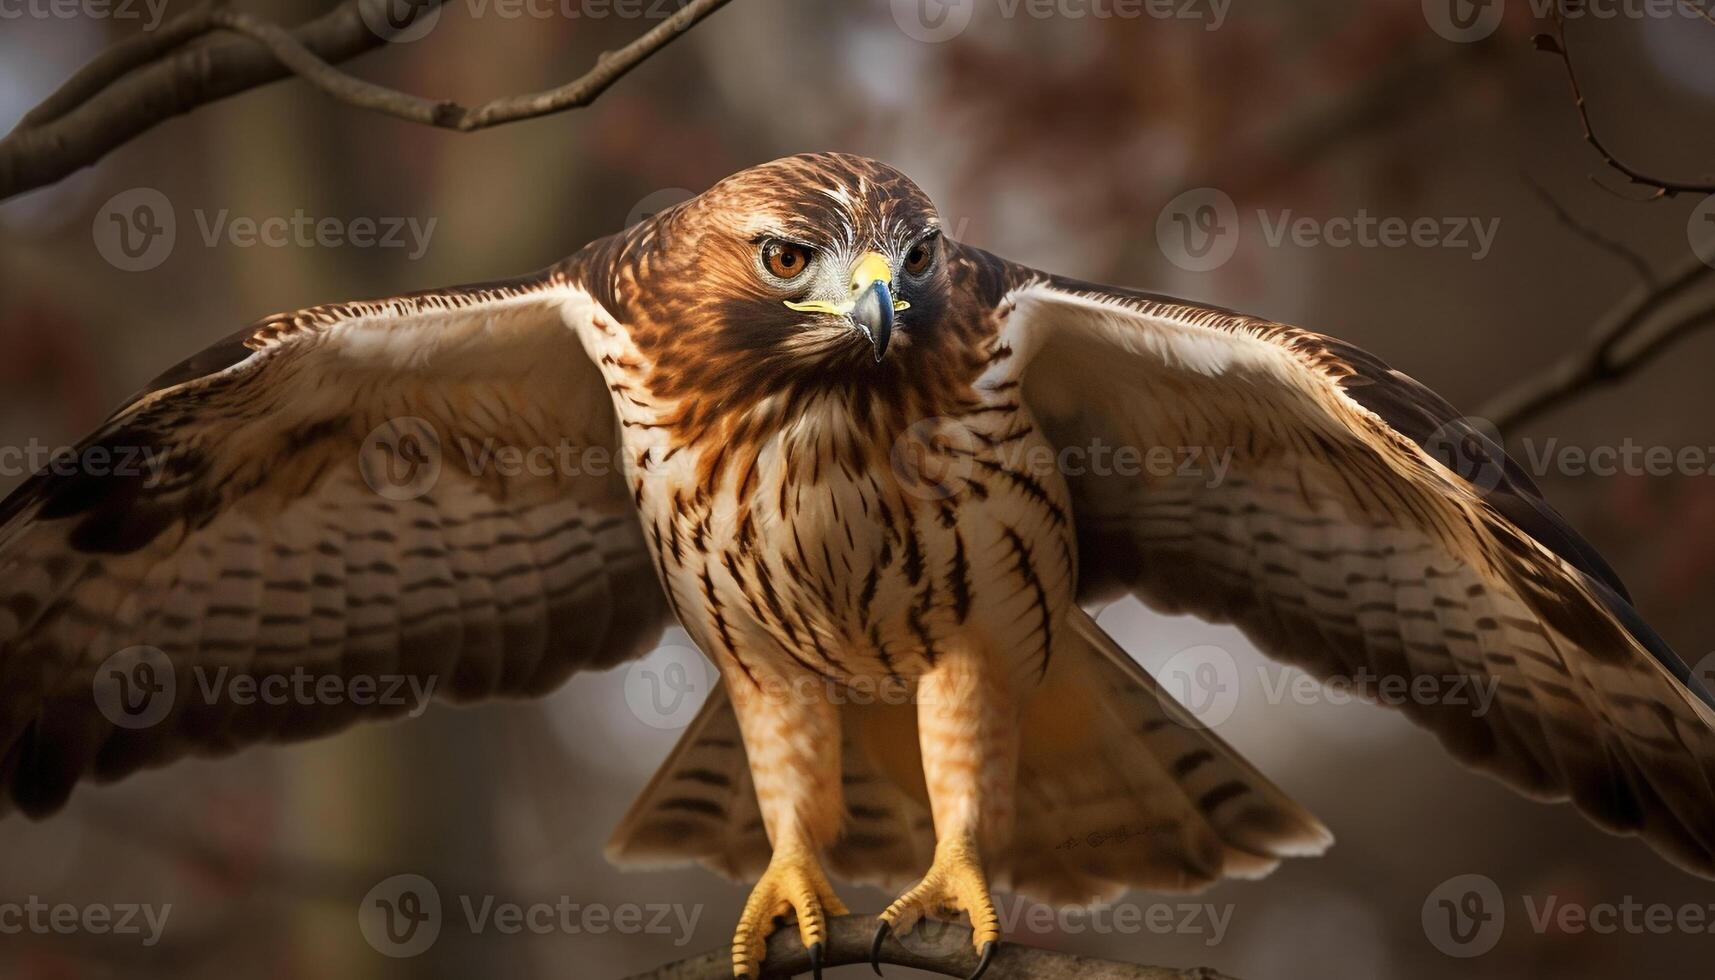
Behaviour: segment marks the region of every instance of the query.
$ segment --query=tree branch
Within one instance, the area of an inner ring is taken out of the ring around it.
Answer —
[[[1626,177],[1632,184],[1656,189],[1645,199],[1652,200],[1674,196],[1680,193],[1715,193],[1715,182],[1701,182],[1670,180],[1653,176],[1635,168],[1618,159],[1597,135],[1591,121],[1583,92],[1565,38],[1565,26],[1560,0],[1556,0],[1553,10],[1553,34],[1537,34],[1533,39],[1536,49],[1557,55],[1562,62],[1585,140],[1597,152],[1608,167]],[[1699,8],[1691,7],[1708,19],[1708,15]]]
[[[34,110],[0,142],[0,200],[60,180],[163,121],[222,98],[295,74],[341,102],[430,125],[468,132],[588,105],[621,77],[731,0],[692,0],[619,51],[603,54],[591,70],[565,86],[537,93],[498,99],[472,109],[448,100],[432,100],[386,88],[346,74],[333,65],[386,43],[359,12],[363,4],[377,6],[390,0],[349,0],[328,14],[291,30],[210,3],[152,32],[121,43],[94,60]],[[421,0],[393,23],[403,29],[443,0]],[[219,29],[243,36],[202,43],[205,35]]]
[[[423,124],[467,132],[586,106],[621,77],[730,0],[693,0],[619,51],[604,53],[591,70],[567,85],[532,94],[499,98],[472,109],[449,100],[433,100],[370,83],[338,70],[299,42],[292,33],[247,14],[225,11],[212,14],[218,26],[250,36],[267,48],[281,63],[331,97],[347,104]]]
[[[1133,965],[1011,943],[1001,943],[985,978],[992,980],[1230,980],[1207,968],[1179,969]],[[949,923],[931,936],[917,933],[908,938],[909,947],[892,938],[881,949],[881,962],[960,978],[970,975],[977,962],[969,929]],[[869,945],[877,924],[873,916],[849,915],[829,920],[823,967],[869,963]],[[730,980],[733,971],[730,949],[722,948],[635,975],[627,980]],[[793,927],[778,930],[770,937],[763,975],[764,980],[776,980],[811,971],[810,959]]]
[[[1546,372],[1496,397],[1480,414],[1503,431],[1532,419],[1564,403],[1594,385],[1616,382],[1648,361],[1672,343],[1715,319],[1715,308],[1701,308],[1684,315],[1648,336],[1641,344],[1622,356],[1620,350],[1655,314],[1715,270],[1694,253],[1681,261],[1659,285],[1642,285],[1603,317],[1587,343],[1570,354]]]

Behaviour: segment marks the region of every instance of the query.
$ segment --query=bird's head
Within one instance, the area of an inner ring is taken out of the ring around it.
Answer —
[[[654,363],[650,387],[658,395],[692,394],[728,409],[758,400],[803,405],[802,397],[832,394],[847,398],[856,415],[877,404],[929,412],[974,375],[977,325],[961,322],[955,244],[943,238],[940,218],[926,194],[904,174],[876,161],[843,154],[815,153],[784,158],[731,175],[698,196],[635,227],[617,243],[611,301],[639,349]]]

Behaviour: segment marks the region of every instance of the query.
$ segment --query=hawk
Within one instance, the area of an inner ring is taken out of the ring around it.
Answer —
[[[887,165],[847,155],[810,153],[757,166],[527,278],[273,315],[170,371],[84,442],[78,460],[153,450],[157,470],[50,466],[0,505],[0,805],[39,818],[59,809],[80,779],[110,780],[178,758],[314,736],[405,710],[402,704],[235,702],[198,686],[196,671],[344,679],[405,673],[450,702],[542,695],[574,674],[641,656],[676,619],[723,678],[612,839],[617,862],[695,861],[754,884],[732,943],[735,975],[757,976],[774,918],[790,914],[818,965],[828,916],[844,913],[830,878],[911,886],[883,912],[876,942],[930,914],[968,914],[984,966],[999,936],[991,885],[1057,903],[1095,902],[1129,888],[1189,890],[1327,848],[1329,831],[1186,710],[1096,626],[1087,610],[1127,592],[1158,609],[1236,624],[1264,651],[1321,678],[1476,679],[1499,692],[1487,711],[1433,697],[1401,705],[1463,762],[1541,800],[1569,800],[1606,831],[1641,837],[1682,868],[1715,876],[1715,701],[1634,609],[1618,577],[1489,438],[1410,377],[1340,340],[1218,308],[1036,272],[947,237],[925,193]],[[1209,447],[1231,456],[1224,474],[1066,465],[1068,447]],[[116,658],[181,692],[149,725],[119,724],[99,703]],[[494,447],[572,447],[581,465],[483,465]],[[1472,469],[1435,451],[1452,434]]]

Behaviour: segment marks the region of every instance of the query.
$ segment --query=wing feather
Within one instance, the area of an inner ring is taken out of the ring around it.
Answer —
[[[176,367],[113,416],[81,447],[153,461],[123,472],[49,467],[0,503],[0,807],[39,816],[58,808],[81,778],[111,779],[185,755],[225,753],[257,741],[306,738],[419,707],[374,691],[395,677],[454,701],[543,694],[576,670],[609,666],[643,652],[667,620],[666,607],[620,475],[588,468],[504,468],[484,454],[494,447],[586,447],[614,459],[617,425],[604,384],[576,336],[577,319],[598,309],[563,268],[522,280],[315,308],[269,318]],[[130,680],[139,656],[165,668],[173,680],[153,717],[120,715],[105,697]],[[268,697],[249,685],[275,683]]]
[[[956,260],[990,291],[1003,347],[1012,349],[978,385],[1021,384],[1027,404],[1057,446],[1199,449],[1231,460],[1221,474],[1086,472],[1068,476],[1080,541],[1080,599],[1092,603],[1129,590],[1156,608],[1238,625],[1266,652],[1326,679],[1351,682],[1430,729],[1458,759],[1542,800],[1570,800],[1609,832],[1638,835],[1696,874],[1715,874],[1715,700],[1635,611],[1618,576],[1546,501],[1530,478],[1481,428],[1421,385],[1354,346],[1303,330],[1182,301],[1052,277],[959,245]],[[1453,696],[1455,682],[1480,685],[1494,697]],[[1383,697],[1389,683],[1407,696]]]

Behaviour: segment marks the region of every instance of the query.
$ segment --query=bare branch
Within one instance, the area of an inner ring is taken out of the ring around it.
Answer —
[[[731,0],[692,0],[649,31],[616,52],[603,53],[593,69],[567,85],[538,93],[497,99],[472,109],[449,100],[433,100],[373,84],[338,70],[299,42],[290,32],[247,14],[223,11],[211,15],[219,26],[253,37],[285,65],[326,94],[347,104],[427,125],[468,132],[586,106],[622,76]]]
[[[1562,62],[1586,142],[1598,153],[1609,168],[1623,175],[1633,184],[1655,189],[1645,200],[1652,200],[1684,193],[1715,193],[1715,182],[1702,182],[1671,180],[1656,177],[1635,168],[1618,159],[1597,135],[1591,121],[1585,99],[1565,37],[1564,17],[1558,0],[1553,7],[1554,34],[1538,34],[1533,40],[1537,49],[1555,54]]]
[[[985,977],[991,980],[1230,980],[1207,968],[1180,969],[1132,965],[1010,943],[1001,944]],[[952,977],[968,977],[977,963],[968,928],[949,924],[930,935],[913,936],[908,947],[893,939],[883,945],[881,963],[909,967]],[[871,916],[848,915],[829,920],[823,967],[869,963],[869,944],[878,922]],[[720,949],[634,975],[627,980],[730,980],[733,972],[730,949]],[[811,970],[809,955],[800,942],[796,928],[781,928],[770,937],[763,980],[791,977]]]
[[[1587,343],[1570,354],[1546,372],[1497,397],[1480,414],[1505,431],[1566,402],[1596,385],[1615,382],[1638,368],[1673,343],[1715,319],[1715,308],[1700,308],[1649,334],[1628,352],[1622,353],[1628,342],[1635,342],[1642,327],[1671,302],[1715,270],[1693,253],[1657,285],[1640,287],[1603,317]]]
[[[692,0],[627,46],[601,56],[591,70],[567,85],[544,92],[498,99],[475,108],[395,91],[343,73],[332,66],[387,42],[360,13],[361,6],[389,0],[349,0],[327,14],[290,31],[247,14],[224,10],[217,2],[186,14],[154,32],[118,44],[77,73],[0,142],[0,200],[62,179],[163,121],[228,96],[296,74],[339,101],[426,124],[466,132],[586,106],[620,78],[730,0]],[[420,0],[393,21],[401,30],[443,1]],[[204,38],[218,29],[240,34],[242,38]]]

